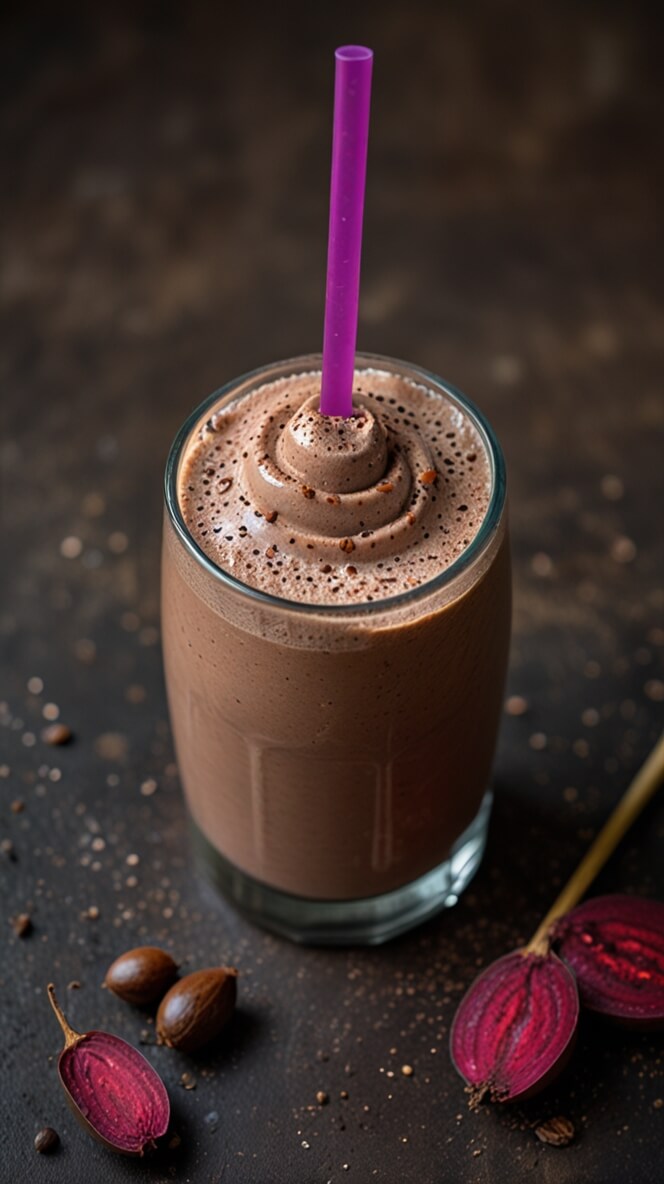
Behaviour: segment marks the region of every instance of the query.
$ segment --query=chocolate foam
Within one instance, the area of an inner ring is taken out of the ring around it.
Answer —
[[[475,536],[489,503],[489,464],[479,432],[454,403],[406,379],[380,370],[357,372],[352,418],[323,417],[318,410],[320,375],[298,375],[266,385],[212,415],[198,435],[184,465],[180,491],[181,507],[190,533],[213,561],[247,583],[276,595],[309,602],[328,603],[380,599],[420,585],[448,566]]]

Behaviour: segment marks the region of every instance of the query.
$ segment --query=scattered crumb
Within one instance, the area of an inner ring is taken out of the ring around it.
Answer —
[[[544,1143],[554,1146],[566,1146],[574,1139],[575,1129],[571,1120],[562,1116],[549,1119],[535,1127],[535,1133],[538,1139]]]
[[[505,705],[505,710],[507,714],[514,717],[518,717],[526,714],[529,709],[529,702],[522,696],[518,695],[514,695],[507,698]]]
[[[120,733],[109,732],[104,733],[97,737],[94,745],[97,755],[106,760],[122,760],[126,757],[128,750],[128,742],[126,736]]]
[[[75,656],[82,664],[91,665],[96,659],[97,650],[95,642],[87,638],[77,639],[73,647]]]
[[[45,1127],[36,1134],[34,1141],[34,1148],[40,1154],[51,1154],[58,1148],[60,1141],[59,1135],[53,1128]]]
[[[550,556],[543,552],[536,552],[531,559],[531,568],[534,574],[540,578],[546,578],[551,576],[553,572],[553,562]]]
[[[113,554],[121,554],[125,552],[129,545],[129,541],[127,535],[120,531],[115,531],[109,535],[107,542],[108,548]]]
[[[547,737],[544,733],[538,732],[532,734],[529,739],[530,748],[536,751],[544,750],[547,746]]]
[[[600,721],[600,716],[598,711],[594,708],[587,708],[582,712],[581,721],[585,727],[594,727],[598,725]]]
[[[602,494],[608,501],[618,501],[624,496],[624,485],[622,480],[618,476],[612,475],[607,475],[602,478],[600,485]]]
[[[15,935],[19,938],[27,937],[31,932],[33,927],[30,915],[26,913],[21,913],[14,917],[10,921]]]
[[[67,536],[61,541],[60,548],[60,552],[63,557],[70,559],[78,558],[81,554],[83,549],[83,544],[81,539],[75,536]]]
[[[42,730],[41,737],[44,742],[53,746],[59,746],[67,744],[72,740],[72,731],[68,726],[62,723],[54,723]]]
[[[611,543],[610,554],[611,558],[616,562],[622,564],[627,564],[633,561],[637,554],[637,549],[635,544],[632,540],[625,536],[619,536]]]

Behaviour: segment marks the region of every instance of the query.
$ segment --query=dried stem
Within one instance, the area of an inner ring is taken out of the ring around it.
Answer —
[[[549,948],[549,932],[554,922],[575,907],[633,822],[653,795],[664,777],[664,733],[644,763],[572,876],[544,918],[523,952],[545,955]]]
[[[69,1048],[76,1044],[81,1038],[82,1034],[74,1030],[69,1024],[56,998],[54,984],[49,983],[47,987],[47,991],[50,1002],[63,1032],[65,1039],[65,1048]]]

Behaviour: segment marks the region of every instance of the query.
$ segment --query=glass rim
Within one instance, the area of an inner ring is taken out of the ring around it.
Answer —
[[[301,355],[266,364],[232,379],[206,397],[186,418],[175,437],[168,454],[164,478],[164,498],[170,520],[180,540],[195,560],[211,575],[225,586],[259,604],[282,610],[320,616],[351,617],[374,615],[410,604],[426,597],[450,584],[471,565],[489,543],[501,519],[506,497],[506,468],[502,449],[490,422],[471,400],[456,387],[424,368],[412,363],[381,354],[356,352],[356,370],[385,369],[421,383],[426,388],[440,391],[461,407],[479,432],[489,460],[491,483],[489,503],[480,527],[462,554],[438,574],[419,586],[386,598],[349,604],[326,604],[298,601],[274,595],[245,583],[216,564],[197,543],[189,531],[181,511],[178,494],[178,469],[183,450],[199,422],[208,416],[211,408],[236,390],[241,398],[250,392],[245,388],[297,374],[320,370],[323,361],[320,353]]]

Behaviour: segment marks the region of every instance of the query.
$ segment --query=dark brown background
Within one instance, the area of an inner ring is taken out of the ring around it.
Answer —
[[[454,1006],[479,966],[527,938],[661,730],[663,609],[661,539],[663,302],[660,43],[648,6],[628,3],[396,3],[262,8],[141,3],[100,14],[96,6],[25,8],[2,33],[3,435],[1,826],[16,855],[2,859],[2,1182],[181,1181],[259,1184],[337,1181],[643,1184],[660,1178],[664,1084],[657,1038],[620,1032],[585,1018],[574,1064],[557,1086],[526,1106],[470,1115],[445,1047]],[[458,908],[386,949],[305,952],[255,930],[217,900],[191,869],[165,707],[158,639],[158,571],[162,466],[180,420],[213,388],[246,368],[320,346],[329,170],[333,47],[351,39],[376,47],[360,346],[412,359],[448,377],[478,401],[503,439],[509,465],[516,578],[515,624],[509,690],[528,699],[528,714],[504,720],[496,770],[497,798],[487,858]],[[146,940],[163,943],[195,967],[228,959],[241,967],[241,1011],[217,1052],[195,1061],[147,1048],[170,1088],[181,1146],[143,1165],[115,1158],[86,1139],[67,1111],[54,1071],[60,1040],[43,988],[54,978],[75,1026],[104,1027],[137,1041],[147,1021],[99,989],[105,967],[118,952]],[[599,879],[597,889],[662,894],[662,804],[653,804]],[[572,1118],[578,1137],[566,1150],[541,1145],[531,1126],[558,1113]],[[48,701],[77,733],[70,748],[50,750],[39,737]],[[33,1133],[47,1121],[62,1133],[62,1149],[49,1161],[32,1151]],[[33,916],[34,933],[17,940],[7,919],[25,910]],[[310,1110],[319,1088],[330,1093],[329,1106]],[[198,1083],[188,1092],[178,1082],[187,1069]]]

